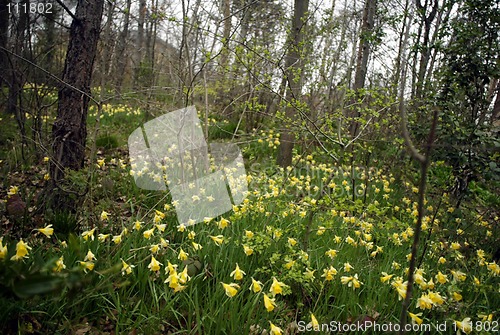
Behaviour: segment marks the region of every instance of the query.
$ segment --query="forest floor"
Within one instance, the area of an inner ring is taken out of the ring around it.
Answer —
[[[337,164],[319,149],[296,149],[292,167],[284,171],[273,164],[280,138],[275,130],[262,128],[237,137],[244,159],[249,192],[244,201],[225,214],[191,226],[179,225],[169,192],[142,190],[135,185],[133,176],[138,173],[128,159],[127,137],[145,118],[142,111],[125,105],[107,105],[99,119],[100,130],[93,149],[93,132],[89,132],[89,157],[84,169],[67,174],[68,188],[81,199],[77,214],[37,210],[38,196],[49,180],[50,154],[40,146],[36,152],[21,152],[14,119],[2,115],[0,134],[0,232],[0,324],[4,334],[18,334],[292,334],[319,329],[319,333],[388,333],[397,331],[407,284],[409,258],[417,215],[418,171],[409,162],[380,156],[363,165]],[[433,161],[430,167],[424,217],[413,293],[408,315],[411,334],[494,334],[500,330],[499,200],[498,185],[479,180],[471,182],[460,207],[448,188],[452,169],[443,161]],[[231,126],[227,121],[210,118],[209,141],[231,138]],[[201,188],[199,197],[192,197],[194,207],[211,201]],[[90,110],[89,130],[95,126],[95,110]]]

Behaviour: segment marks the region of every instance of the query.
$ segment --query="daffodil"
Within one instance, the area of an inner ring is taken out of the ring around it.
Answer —
[[[262,290],[262,286],[263,284],[259,281],[255,280],[252,276],[252,283],[249,289],[255,293],[261,292],[260,291]]]
[[[444,298],[437,292],[429,292],[428,295],[434,305],[442,305],[444,302]]]
[[[347,262],[348,263],[344,263],[344,270],[345,272],[349,272],[353,269],[355,268]]]
[[[101,242],[107,241],[105,240],[108,239],[110,235],[111,234],[104,234],[100,233],[98,236],[98,240]]]
[[[161,267],[162,263],[158,262],[153,255],[150,264],[148,266],[149,269],[153,272],[159,271]]]
[[[122,275],[128,274],[127,275],[132,273],[133,266],[134,267],[136,266],[132,265],[127,264],[122,258],[122,270],[121,268]]]
[[[273,311],[276,306],[275,299],[273,298],[271,298],[266,294],[264,292],[263,297],[264,301],[264,305],[267,311],[269,312]]]
[[[236,264],[236,266],[235,270],[230,273],[230,276],[234,278],[234,280],[242,280],[244,276],[246,273],[240,269],[238,264]]]
[[[143,232],[143,236],[145,239],[149,239],[153,234],[155,229],[155,227],[152,228],[148,230],[146,230]]]
[[[320,326],[316,318],[312,312],[311,314],[311,322],[309,324],[312,328],[314,331],[318,331],[320,330]]]
[[[105,211],[102,211],[100,215],[100,220],[103,221],[107,221],[109,218],[109,214],[111,214]]]
[[[10,197],[18,193],[19,191],[19,190],[18,186],[12,186],[7,193],[8,197]]]
[[[421,309],[432,309],[433,305],[433,301],[431,299],[428,294],[423,294],[418,298],[417,303],[417,307]]]
[[[244,253],[248,256],[252,255],[253,253],[253,249],[247,246],[248,245],[243,245]]]
[[[246,230],[245,229],[245,234],[246,238],[250,239],[254,237],[254,233],[252,231]]]
[[[452,293],[453,299],[458,302],[459,300],[460,302],[463,298],[462,296],[458,291],[457,293],[456,291]]]
[[[435,277],[438,283],[443,284],[447,282],[448,281],[447,276],[448,275],[443,274],[440,270],[437,275]]]
[[[150,253],[156,254],[159,250],[160,247],[159,244],[154,244],[152,245],[151,245],[149,249],[152,252]]]
[[[166,224],[156,224],[155,226],[160,232],[164,232],[166,228]]]
[[[89,249],[86,256],[85,255],[84,261],[94,261],[96,259],[95,256],[90,249]]]
[[[491,263],[487,263],[487,267],[490,272],[495,276],[499,276],[500,274],[500,266],[495,262],[489,262]],[[465,278],[465,273],[464,276]]]
[[[314,273],[317,270],[312,270],[308,268],[306,268],[306,269],[303,273],[305,279],[307,280],[314,281],[315,278]]]
[[[12,260],[18,261],[24,258],[28,258],[28,256],[29,250],[33,249],[30,247],[21,239],[16,245],[16,254],[10,258]]]
[[[391,286],[395,288],[398,294],[399,298],[399,300],[404,299],[406,298],[407,286],[407,281],[403,282],[401,278],[399,277],[392,281]]]
[[[354,289],[359,288],[363,283],[358,280],[358,275],[356,274],[353,276],[342,276],[341,279],[341,283],[348,286],[348,287],[352,287]]]
[[[136,220],[134,223],[134,230],[138,231],[139,230],[141,229],[143,222],[139,221],[140,220]]]
[[[193,241],[192,244],[195,251],[197,251],[203,249],[203,246],[202,245],[197,243]]]
[[[0,237],[0,260],[4,260],[7,255],[8,249],[7,245],[4,246],[3,243],[3,237]]]
[[[187,253],[181,248],[179,252],[178,259],[184,261],[188,259],[189,255],[188,253]]]
[[[331,281],[333,280],[335,275],[337,274],[337,270],[332,266],[329,266],[331,267],[327,269],[323,269],[323,275],[320,277],[325,277],[326,282],[327,281]]]
[[[381,282],[384,283],[390,280],[393,276],[393,274],[390,275],[385,272],[382,272],[382,277],[380,277]]]
[[[66,265],[64,263],[64,256],[62,256],[56,261],[55,265],[52,270],[55,272],[60,272],[64,269],[66,269]]]
[[[52,228],[52,224],[50,224],[43,228],[40,228],[36,229],[37,231],[42,233],[43,234],[47,237],[49,237],[54,233],[54,229]]]
[[[94,269],[95,264],[92,262],[83,261],[79,261],[80,265],[84,268],[85,272],[88,270],[91,271]]]
[[[419,317],[422,316],[422,313],[415,314],[410,312],[408,312],[409,315],[412,321],[412,323],[415,323],[419,325],[423,323],[423,319]]]
[[[116,244],[120,244],[122,240],[122,234],[118,235],[113,236],[112,241]]]
[[[182,284],[184,284],[192,278],[188,275],[188,267],[186,266],[182,272],[178,275],[179,279],[179,282]]]
[[[288,238],[288,243],[290,247],[293,247],[297,244],[297,240],[293,238]]]
[[[278,294],[282,294],[283,292],[283,287],[287,286],[283,283],[279,281],[274,277],[273,278],[273,282],[270,288],[270,292],[271,292],[273,296]]]
[[[270,334],[273,335],[282,335],[282,329],[273,324],[271,321],[269,321],[270,325]]]
[[[210,237],[217,246],[219,246],[223,243],[224,239],[223,235],[219,235],[215,236],[210,236]]]
[[[465,281],[466,277],[466,274],[460,271],[451,270],[452,275],[455,281]]]
[[[467,317],[460,321],[454,321],[455,325],[458,330],[457,334],[458,333],[460,335],[462,331],[467,334],[471,333],[473,324],[472,323],[471,318]]]
[[[93,230],[84,231],[82,234],[83,239],[86,241],[90,238],[93,242],[94,238],[94,233],[96,228],[91,229]]]
[[[229,225],[230,221],[224,218],[220,218],[222,219],[218,222],[218,227],[222,229],[226,228]]]
[[[325,256],[326,255],[332,259],[333,260],[336,256],[338,252],[338,251],[333,249],[329,249],[329,250],[325,252]]]
[[[221,283],[227,296],[231,298],[232,297],[233,297],[237,294],[238,290],[240,287],[238,284],[234,283],[227,284],[222,282]]]

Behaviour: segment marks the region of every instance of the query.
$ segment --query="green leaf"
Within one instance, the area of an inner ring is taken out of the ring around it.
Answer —
[[[28,298],[36,295],[40,295],[45,294],[56,291],[64,286],[65,282],[64,278],[48,275],[34,275],[24,280],[18,281],[14,283],[12,288],[14,293],[20,298]]]

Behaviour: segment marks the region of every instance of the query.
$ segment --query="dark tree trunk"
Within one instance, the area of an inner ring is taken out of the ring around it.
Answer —
[[[76,10],[75,18],[71,24],[69,45],[67,51],[62,79],[66,84],[59,89],[58,96],[59,101],[56,120],[52,129],[52,139],[53,161],[50,168],[52,185],[56,189],[58,184],[64,177],[64,169],[78,170],[83,167],[85,154],[85,146],[87,134],[86,123],[89,102],[91,79],[100,31],[100,27],[104,0],[79,0]],[[54,205],[58,206],[57,200]]]
[[[280,137],[280,145],[277,157],[277,164],[283,167],[290,166],[292,161],[292,155],[295,139],[295,135],[289,125],[296,116],[296,100],[300,99],[302,90],[303,62],[304,57],[303,52],[304,47],[303,45],[304,33],[309,2],[309,0],[295,0],[294,7],[294,14],[290,39],[289,48],[287,52],[286,64],[286,82],[287,86],[286,95],[288,102],[285,112],[285,125]]]
[[[8,43],[9,14],[7,5],[10,3],[10,0],[0,0],[0,47],[7,49]],[[6,71],[5,70],[10,68],[9,62],[9,58],[7,52],[3,50],[0,50],[0,69],[3,69],[2,74],[0,74],[0,88],[10,81],[6,76]]]

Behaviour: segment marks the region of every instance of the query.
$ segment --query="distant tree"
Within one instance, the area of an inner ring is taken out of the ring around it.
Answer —
[[[53,159],[50,169],[52,194],[50,206],[66,210],[75,210],[74,205],[57,185],[65,177],[65,169],[80,170],[84,164],[87,131],[86,124],[89,101],[92,72],[97,49],[97,44],[101,28],[101,22],[104,0],[79,0],[77,6],[70,29],[70,37],[62,79],[66,85],[61,86],[58,93],[59,100],[56,119],[52,128],[52,143]]]

